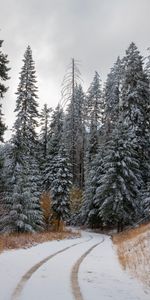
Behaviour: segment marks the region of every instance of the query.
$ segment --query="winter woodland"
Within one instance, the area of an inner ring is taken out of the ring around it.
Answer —
[[[144,219],[150,219],[150,56],[143,58],[135,44],[131,43],[123,58],[118,57],[108,74],[105,84],[101,80],[101,75],[96,71],[90,86],[86,92],[83,90],[81,76],[78,64],[73,58],[63,81],[62,98],[54,110],[45,103],[40,111],[38,103],[38,84],[36,78],[36,71],[31,49],[29,45],[25,52],[19,77],[19,83],[16,95],[15,122],[13,126],[11,139],[7,142],[4,141],[4,133],[6,129],[2,108],[3,102],[7,100],[7,81],[9,77],[9,63],[7,55],[3,53],[3,41],[0,41],[0,158],[0,233],[27,232],[33,232],[45,230],[51,223],[53,219],[69,224],[78,225],[84,225],[95,228],[111,227],[122,231],[125,226],[135,224]],[[43,195],[47,195],[47,207],[42,204]],[[46,209],[49,217],[46,218]]]

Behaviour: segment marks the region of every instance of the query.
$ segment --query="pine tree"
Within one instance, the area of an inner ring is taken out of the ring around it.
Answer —
[[[80,212],[80,220],[81,224],[86,224],[91,227],[102,227],[102,221],[99,215],[99,205],[96,204],[95,201],[96,190],[98,186],[98,182],[99,176],[103,175],[102,170],[103,172],[102,165],[102,160],[103,156],[102,149],[103,148],[99,149],[98,153],[93,159],[90,163],[86,163],[85,166],[86,166],[85,173],[85,187],[83,201],[82,206]]]
[[[59,104],[53,112],[51,119],[49,137],[48,142],[48,146],[47,155],[43,169],[43,181],[42,179],[43,184],[43,188],[45,191],[49,191],[50,189],[53,178],[52,173],[52,160],[58,155],[60,147],[61,147],[63,132],[63,111]]]
[[[97,127],[102,123],[104,107],[103,99],[102,94],[101,81],[98,72],[95,72],[95,74],[92,82],[88,90],[87,97],[87,112],[89,120],[92,120],[96,127]]]
[[[62,98],[61,103],[63,107],[68,104],[66,117],[65,124],[65,132],[66,130],[65,142],[66,148],[69,154],[72,167],[73,183],[76,186],[82,188],[84,183],[83,169],[83,165],[81,162],[84,144],[83,131],[83,125],[82,121],[84,101],[84,94],[80,83],[81,81],[80,77],[81,75],[80,71],[78,67],[78,62],[72,59],[71,63],[64,78],[63,85],[62,94]],[[79,148],[79,140],[82,145]],[[78,128],[77,126],[78,123]],[[82,130],[82,135],[81,133]]]
[[[10,70],[7,66],[7,65],[9,62],[7,58],[7,55],[3,54],[1,50],[0,53],[0,99],[2,99],[8,88],[6,87],[4,83],[9,79],[8,75],[8,71]],[[4,141],[3,140],[3,135],[6,128],[5,124],[3,122],[2,116],[3,118],[2,109],[2,105],[0,102],[0,142]],[[3,41],[1,39],[0,41],[0,49],[2,46]]]
[[[103,171],[100,175],[98,181],[98,186],[96,191],[95,200],[95,205],[99,206],[99,215],[102,220],[104,224],[111,225],[117,225],[118,223],[118,228],[122,227],[127,224],[130,224],[135,221],[139,217],[140,207],[139,199],[140,189],[142,183],[141,174],[139,167],[139,163],[137,154],[132,144],[127,139],[127,133],[121,123],[119,123],[118,128],[114,130],[114,131],[110,141],[109,139],[105,145],[105,151],[103,159]]]
[[[149,51],[149,55],[146,57],[146,61],[145,70],[149,80],[149,87],[150,85],[150,48],[146,49]]]
[[[18,87],[16,108],[15,111],[17,114],[16,120],[14,126],[14,132],[11,141],[11,150],[8,157],[8,162],[10,162],[9,170],[10,170],[7,182],[7,189],[5,203],[6,201],[6,209],[7,213],[3,216],[2,223],[3,231],[13,232],[14,231],[20,232],[29,231],[34,231],[42,229],[43,224],[42,213],[40,208],[39,195],[39,170],[37,160],[37,146],[38,146],[36,129],[38,116],[37,89],[35,85],[36,81],[34,63],[32,57],[32,52],[30,47],[28,46],[24,56],[24,62],[20,77],[20,82]]]
[[[29,45],[25,52],[23,62],[23,66],[20,75],[20,81],[17,92],[17,96],[16,107],[15,111],[17,115],[16,116],[16,121],[14,125],[15,136],[16,135],[18,139],[18,144],[25,149],[25,151],[31,153],[29,154],[34,155],[37,148],[37,136],[36,129],[38,125],[38,119],[39,115],[38,110],[38,104],[37,100],[38,98],[37,94],[36,79],[34,62],[32,58],[32,51]]]
[[[42,157],[46,159],[48,152],[48,145],[50,137],[50,115],[52,111],[52,109],[47,107],[47,104],[44,104],[44,106],[41,112],[40,117],[40,123],[41,127],[40,134],[41,153]]]
[[[122,86],[121,97],[121,105],[120,109],[123,115],[122,117],[124,125],[127,129],[128,133],[128,140],[129,138],[132,144],[133,141],[136,151],[138,152],[140,163],[140,167],[143,172],[143,177],[145,184],[148,176],[149,154],[149,145],[150,115],[150,99],[149,84],[147,76],[143,69],[143,60],[135,44],[131,42],[131,44],[126,52],[126,55],[124,59],[124,73]]]
[[[1,220],[1,231],[9,233],[16,232],[32,232],[43,229],[43,219],[39,204],[39,198],[36,197],[35,191],[33,191],[34,187],[34,183],[29,175],[27,166],[18,163],[12,164],[14,163],[11,159],[11,164],[9,167],[10,172],[9,177],[11,174],[11,180],[9,180],[9,187],[7,183],[7,187],[5,199],[5,204],[4,206],[5,212]]]
[[[41,176],[41,184],[40,182],[41,187],[41,191],[42,193],[44,192],[46,187],[45,186],[46,181],[45,180],[45,174],[47,178],[48,164],[49,166],[50,162],[51,158],[49,154],[49,145],[51,137],[50,126],[50,120],[52,109],[47,107],[47,104],[44,104],[44,106],[41,112],[40,117],[40,124],[41,128],[39,138],[39,156],[38,154],[39,160],[39,164]]]
[[[118,57],[116,62],[112,68],[111,69],[110,73],[108,74],[104,90],[105,106],[105,115],[104,113],[106,132],[107,130],[107,134],[111,133],[113,129],[114,129],[119,117],[119,108],[121,104],[121,91],[123,72],[123,61]]]
[[[96,189],[97,183],[97,179],[96,174],[98,166],[100,167],[99,163],[96,158],[98,152],[100,152],[99,140],[100,134],[100,129],[103,125],[104,109],[104,99],[102,94],[101,83],[99,74],[96,71],[93,80],[88,91],[86,107],[87,116],[86,127],[86,140],[85,163],[85,187],[83,205],[81,209],[81,217],[82,221],[93,227],[94,226],[100,225],[100,219],[98,216],[98,211],[94,203],[94,197]]]
[[[7,66],[7,65],[9,62],[7,58],[7,55],[3,54],[4,53],[0,50],[0,143],[4,141],[3,138],[4,133],[6,129],[6,127],[3,121],[2,105],[1,100],[3,99],[6,92],[8,88],[6,87],[5,82],[9,79],[8,75],[8,71],[10,70]],[[4,157],[4,153],[3,151],[4,149],[1,144],[0,147],[0,187],[0,219],[3,211],[4,193],[4,187],[5,183],[3,171]],[[1,49],[3,41],[1,39],[0,41],[0,47]]]
[[[102,129],[102,137],[98,137],[101,144],[101,150],[97,156],[94,163],[91,164],[91,169],[88,173],[87,187],[85,191],[85,196],[84,208],[86,212],[88,222],[92,221],[92,224],[97,221],[109,225],[117,225],[122,226],[136,220],[142,216],[142,208],[144,204],[149,203],[149,200],[142,203],[142,196],[140,199],[141,189],[143,183],[142,176],[146,183],[149,166],[148,157],[148,147],[149,141],[148,137],[149,127],[149,94],[147,77],[143,70],[143,64],[142,59],[136,46],[132,43],[126,53],[123,63],[118,60],[108,77],[105,90],[105,123]],[[148,193],[148,188],[144,199],[149,199]],[[91,181],[92,185],[88,185]],[[147,167],[147,173],[145,171]]]
[[[81,85],[76,85],[74,91],[74,96],[71,100],[70,104],[68,106],[67,113],[66,115],[64,129],[65,133],[64,137],[67,151],[69,155],[72,167],[73,183],[76,187],[83,188],[84,182],[84,147],[85,133],[84,114],[85,96]]]
[[[69,194],[72,178],[70,170],[70,164],[66,154],[66,152],[63,143],[57,155],[53,158],[51,166],[52,166],[52,174],[53,178],[50,189],[50,193],[52,198],[52,208],[56,217],[58,221],[62,220],[64,221],[68,219],[70,211],[69,196]]]
[[[89,132],[87,144],[87,148],[89,160],[90,161],[94,158],[97,153],[98,149],[99,139],[99,129],[102,125],[103,124],[104,104],[104,99],[102,93],[100,76],[99,75],[96,71],[92,82],[89,88],[87,96],[87,109],[86,107],[87,115],[87,124],[89,128]]]
[[[4,170],[4,145],[0,145],[0,175],[1,173],[0,178],[0,220],[1,218],[1,217],[3,210],[4,193],[5,189],[5,185]]]

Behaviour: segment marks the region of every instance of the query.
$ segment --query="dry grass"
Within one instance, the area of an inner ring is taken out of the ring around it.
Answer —
[[[68,238],[77,237],[81,236],[80,235],[79,232],[74,233],[70,230],[65,230],[61,232],[47,232],[28,234],[30,233],[22,234],[18,234],[4,235],[0,235],[0,252],[10,249],[27,248],[32,246],[38,244],[49,241],[56,240],[60,240]]]
[[[140,225],[139,227],[134,229],[128,230],[122,233],[114,235],[113,238],[113,242],[116,243],[119,260],[124,269],[128,269],[132,275],[136,276],[139,279],[145,284],[150,287],[150,223],[144,225]]]

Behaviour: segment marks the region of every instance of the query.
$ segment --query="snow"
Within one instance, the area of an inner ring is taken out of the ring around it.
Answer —
[[[82,264],[80,268],[79,276],[79,280],[81,287],[81,291],[84,296],[85,300],[111,300],[109,299],[118,300],[150,300],[150,291],[146,290],[136,279],[130,276],[127,272],[123,271],[118,261],[117,255],[111,241],[109,237],[105,236],[105,241],[94,249],[85,259]]]
[[[50,299],[55,300],[73,300],[74,298],[71,286],[71,276],[72,268],[80,257],[95,244],[102,242],[104,237],[104,242],[100,244],[89,253],[84,259],[79,269],[79,283],[84,300],[105,300],[109,299],[118,300],[146,300],[150,299],[150,293],[146,294],[143,287],[134,279],[130,277],[126,272],[122,270],[119,264],[115,250],[109,237],[105,235],[83,232],[81,238],[58,241],[47,242],[28,249],[13,250],[4,252],[0,256],[0,300],[10,300],[12,294],[22,277],[30,268],[43,259],[56,252],[67,247],[78,244],[55,256],[39,268],[26,283],[19,299],[22,300],[42,300]]]
[[[74,239],[59,241],[54,241],[48,242],[32,247],[32,248],[16,250],[7,251],[1,254],[0,257],[0,300],[9,300],[11,299],[11,295],[13,291],[23,275],[33,266],[40,261],[46,257],[66,247],[81,241],[80,240],[82,239],[77,238],[79,239]],[[32,300],[31,297],[30,300]]]

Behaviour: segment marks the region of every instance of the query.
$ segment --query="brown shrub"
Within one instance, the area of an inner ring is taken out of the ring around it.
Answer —
[[[32,233],[17,234],[5,235],[0,235],[0,252],[3,252],[1,251],[11,249],[26,248],[31,247],[31,246],[45,242],[55,240],[61,240],[67,238],[75,237],[79,236],[79,233],[74,233],[69,230],[63,230],[65,231],[57,232],[52,232]]]
[[[47,231],[48,230],[50,225],[50,219],[53,213],[51,203],[51,198],[50,193],[46,192],[43,192],[40,199],[41,207],[42,209],[46,227]]]
[[[145,284],[150,287],[150,223],[142,225],[134,229],[128,230],[122,233],[114,235],[113,237],[113,241],[117,247],[117,251],[119,259],[120,262],[124,269],[128,269],[131,273],[139,279]]]
[[[113,235],[113,242],[117,244],[122,242],[125,241],[135,238],[141,234],[148,231],[149,229],[150,231],[150,223],[146,223],[148,224],[142,224],[136,228],[126,230],[120,233]]]

